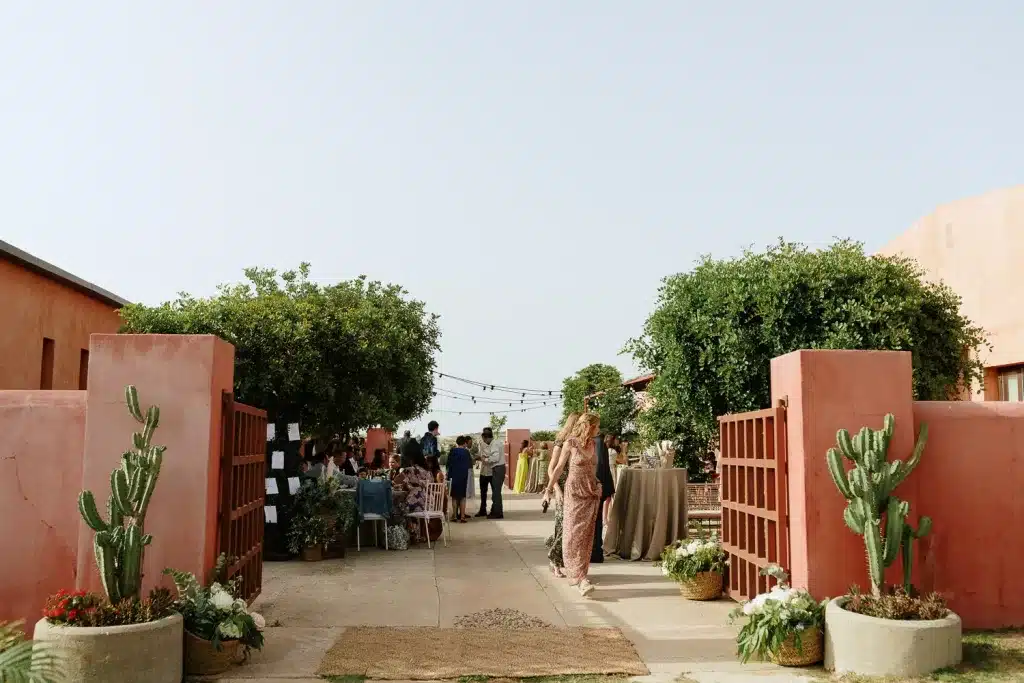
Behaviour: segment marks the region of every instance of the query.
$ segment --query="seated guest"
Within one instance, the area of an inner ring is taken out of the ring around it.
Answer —
[[[370,464],[370,470],[376,471],[384,468],[385,457],[386,453],[385,449],[379,448],[374,451],[374,455]]]
[[[340,474],[351,476],[358,476],[358,468],[353,457],[350,449],[346,448],[335,453],[334,458],[334,462],[337,469]]]

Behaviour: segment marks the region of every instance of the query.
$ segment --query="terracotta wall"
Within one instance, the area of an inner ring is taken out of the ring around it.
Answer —
[[[913,402],[911,396],[911,358],[908,352],[798,351],[772,360],[772,401],[788,400],[787,431],[789,461],[789,516],[792,582],[820,597],[842,595],[853,584],[868,587],[863,540],[847,528],[842,517],[846,503],[828,474],[825,455],[840,427],[854,432],[862,427],[881,428],[884,415],[891,412],[896,416],[896,430],[889,458],[908,458],[922,421],[929,423],[929,441],[920,465],[897,491],[898,496],[910,502],[912,523],[923,513],[934,518],[934,532],[917,544],[913,580],[921,589],[943,592],[970,629],[1024,624],[1024,599],[1015,588],[1017,572],[1024,561],[1024,545],[1015,541],[1015,530],[1024,517],[1024,442],[1024,406],[998,403]],[[889,583],[900,583],[903,571],[898,560],[886,576]]]
[[[365,442],[365,451],[362,455],[364,463],[368,465],[372,463],[373,456],[375,449],[385,449],[385,457],[384,466],[387,467],[387,459],[391,452],[392,433],[384,429],[378,428],[372,428],[367,430]]]
[[[516,469],[518,462],[518,456],[521,450],[521,444],[523,440],[529,440],[532,432],[528,429],[507,429],[505,435],[506,477],[506,485],[509,489],[513,488]]]
[[[87,414],[82,487],[93,490],[103,505],[109,495],[109,474],[119,463],[121,453],[131,445],[131,433],[139,428],[124,404],[124,387],[129,384],[137,386],[143,410],[154,404],[161,407],[161,419],[153,442],[167,447],[160,476],[146,519],[146,532],[154,536],[153,544],[146,549],[144,568],[146,590],[161,582],[170,585],[160,573],[169,566],[204,577],[215,562],[219,489],[220,417],[222,391],[232,389],[234,350],[230,344],[210,335],[93,335],[91,349],[94,379],[88,391]],[[82,522],[78,543],[78,588],[93,590],[101,588],[92,554],[93,532]]]
[[[983,361],[987,367],[1024,363],[1024,309],[1008,303],[1005,294],[1018,288],[1021,260],[1024,255],[1024,186],[1017,186],[942,205],[932,214],[920,220],[905,233],[883,247],[879,253],[907,255],[918,261],[932,281],[942,280],[961,296],[963,313],[986,330],[993,347],[991,353],[984,352]],[[976,392],[972,398],[982,400]]]
[[[76,581],[79,519],[77,497],[81,487],[81,458],[85,434],[86,394],[79,391],[0,391],[0,546],[3,550],[0,565],[0,621],[25,620],[29,627],[40,618],[45,598],[62,588],[73,589]]]
[[[90,333],[115,333],[120,325],[120,318],[113,307],[6,260],[0,258],[0,325],[4,326],[0,339],[0,389],[40,389],[44,336],[54,340],[53,390],[78,390],[82,350],[88,350]]]

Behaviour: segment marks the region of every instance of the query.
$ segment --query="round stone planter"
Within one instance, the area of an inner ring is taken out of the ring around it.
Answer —
[[[44,618],[35,624],[33,639],[37,641],[50,643],[63,657],[67,680],[79,683],[180,683],[183,675],[183,618],[175,614],[157,621],[143,624],[105,627],[75,627],[49,624]]]
[[[926,675],[938,669],[958,665],[962,659],[962,626],[960,618],[951,612],[945,619],[922,621],[887,620],[846,611],[843,607],[848,598],[839,598],[828,603],[825,615],[826,628],[824,665],[826,669],[841,674],[849,673],[868,676],[890,676],[913,677]]]

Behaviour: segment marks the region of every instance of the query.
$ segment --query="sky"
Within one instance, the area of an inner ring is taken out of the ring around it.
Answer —
[[[848,236],[876,249],[945,202],[1022,182],[1024,4],[1007,0],[828,3],[811,0],[742,1],[464,0],[346,2],[342,0],[60,1],[0,3],[0,238],[126,298],[156,305],[182,291],[208,296],[218,283],[238,281],[248,265],[287,269],[309,260],[314,279],[327,283],[359,276],[400,284],[442,319],[440,371],[483,382],[534,389],[559,389],[563,378],[593,361],[614,364],[628,376],[641,371],[621,349],[654,308],[661,278],[688,270],[703,253],[725,258],[784,238],[817,246]],[[408,427],[421,434],[428,419],[439,420],[443,435],[479,430],[488,416],[441,412],[479,410],[479,406],[446,399]],[[509,415],[508,427],[550,428],[558,422],[558,407]],[[470,387],[444,378],[439,386],[472,394]]]

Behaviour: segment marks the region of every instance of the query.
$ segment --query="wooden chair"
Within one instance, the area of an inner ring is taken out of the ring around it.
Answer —
[[[442,526],[442,537],[446,547],[450,533],[450,527],[445,517],[444,508],[444,502],[446,487],[444,483],[428,483],[426,487],[426,497],[424,511],[410,512],[406,516],[422,521],[428,546],[430,548],[429,528],[428,524],[430,519],[440,519]]]

